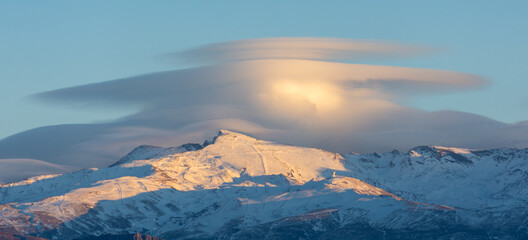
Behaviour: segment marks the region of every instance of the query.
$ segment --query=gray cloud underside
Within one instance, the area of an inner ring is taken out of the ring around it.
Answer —
[[[414,146],[423,145],[436,145],[464,147],[482,149],[505,147],[526,147],[528,142],[528,122],[509,124],[499,122],[477,115],[448,111],[427,113],[423,112],[415,112],[411,115],[396,116],[376,123],[363,130],[349,129],[345,127],[328,132],[314,131],[301,131],[297,129],[266,128],[242,119],[213,119],[181,124],[171,122],[171,118],[166,118],[170,113],[142,121],[139,125],[137,119],[131,118],[112,123],[100,124],[62,125],[38,128],[11,136],[0,141],[0,158],[32,158],[56,164],[72,166],[77,168],[102,167],[111,164],[137,146],[145,144],[168,147],[180,145],[189,142],[201,142],[207,138],[211,139],[219,129],[228,129],[247,133],[260,138],[272,140],[282,143],[321,148],[344,153],[349,152],[383,152],[395,149],[405,151]]]

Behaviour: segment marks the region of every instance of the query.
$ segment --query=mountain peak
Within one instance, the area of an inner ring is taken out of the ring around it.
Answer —
[[[258,139],[250,136],[246,134],[244,134],[229,130],[220,130],[217,136],[209,143],[214,144],[215,144],[227,141],[229,142],[232,141],[251,141],[249,142],[261,141]]]
[[[159,154],[164,151],[164,148],[159,147],[150,145],[142,145],[134,149],[129,153],[116,162],[108,166],[111,167],[115,166],[135,160],[146,159],[154,157],[157,154]]]

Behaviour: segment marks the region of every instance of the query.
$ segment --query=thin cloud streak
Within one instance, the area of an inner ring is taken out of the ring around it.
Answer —
[[[376,58],[395,58],[410,57],[429,54],[439,51],[437,49],[401,44],[387,42],[368,40],[359,40],[324,38],[302,38],[284,37],[282,38],[267,38],[238,40],[207,45],[173,54],[176,58],[181,58],[184,62],[205,63],[209,64],[262,59],[295,59],[312,60],[335,61],[355,61]]]

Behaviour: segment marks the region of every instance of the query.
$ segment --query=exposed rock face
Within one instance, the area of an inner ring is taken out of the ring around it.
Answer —
[[[416,147],[405,154],[397,151],[380,154],[348,155],[344,156],[318,149],[282,145],[256,139],[230,131],[221,131],[214,141],[202,145],[192,144],[167,149],[142,145],[109,167],[101,169],[86,169],[70,174],[41,176],[15,183],[4,185],[0,188],[0,232],[18,235],[30,235],[53,239],[156,239],[152,236],[170,239],[373,239],[479,239],[484,238],[515,239],[528,238],[528,209],[524,206],[528,199],[528,150],[502,149],[481,151],[433,146]]]

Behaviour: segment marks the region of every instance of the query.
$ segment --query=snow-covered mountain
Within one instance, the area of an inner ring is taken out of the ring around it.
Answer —
[[[514,239],[528,238],[528,209],[525,204],[528,199],[528,150],[502,149],[481,151],[433,146],[417,147],[406,153],[396,151],[380,154],[350,154],[344,156],[318,149],[282,145],[257,139],[238,133],[222,130],[216,138],[203,144],[187,144],[179,147],[166,149],[152,146],[141,146],[106,169],[87,169],[65,175],[46,175],[0,186],[0,232],[38,236],[53,239],[72,239],[110,234],[139,233],[170,239],[361,239],[367,238],[406,239],[469,239],[493,238]]]

